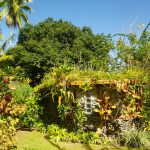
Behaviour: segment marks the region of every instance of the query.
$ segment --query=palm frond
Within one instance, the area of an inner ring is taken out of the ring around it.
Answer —
[[[15,34],[14,34],[11,36],[2,44],[1,49],[3,53],[4,53],[8,43],[13,40],[15,40]]]
[[[16,15],[17,21],[19,28],[22,28],[22,23],[20,15],[18,15],[17,16]]]
[[[8,8],[7,7],[3,9],[0,13],[0,19],[2,19],[7,16],[8,12]]]
[[[28,18],[26,14],[22,11],[20,11],[20,15],[24,22],[27,23],[28,23]]]
[[[15,16],[16,15],[17,15],[18,10],[19,12],[19,7],[17,3],[18,2],[14,2],[12,6],[12,8]]]
[[[31,13],[32,10],[30,6],[25,5],[21,5],[20,7],[21,9],[26,11],[30,13]]]

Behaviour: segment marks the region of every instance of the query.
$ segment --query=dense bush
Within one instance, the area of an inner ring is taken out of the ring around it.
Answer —
[[[33,127],[35,123],[39,121],[39,115],[40,115],[42,111],[41,107],[38,103],[39,99],[38,95],[34,93],[33,88],[30,87],[29,84],[25,83],[21,83],[17,82],[16,84],[16,88],[13,92],[12,90],[12,95],[15,100],[16,103],[22,105],[24,105],[26,107],[26,111],[21,115],[19,117],[20,123],[19,121],[20,125],[20,126],[25,127],[31,128]]]
[[[17,128],[27,127],[30,128],[34,126],[35,122],[39,122],[39,115],[41,108],[38,104],[38,96],[35,95],[32,88],[26,83],[21,83],[14,78],[15,77],[1,76],[0,81],[0,145],[1,145],[0,149],[9,149],[13,148],[14,144],[14,137],[16,129]]]
[[[66,128],[70,131],[76,130],[74,131],[76,131],[80,129],[81,130],[83,126],[84,118],[85,117],[84,114],[83,110],[80,105],[77,101],[75,103],[75,100],[71,106],[65,106],[64,104],[60,105],[59,104],[57,108],[58,110],[58,114],[61,120],[60,126],[61,125]]]
[[[12,49],[8,50],[7,54],[11,54],[14,58],[13,66],[21,66],[25,71],[27,76],[31,79],[33,84],[36,85],[47,71],[51,68],[55,66],[59,66],[61,64],[67,63],[73,65],[77,65],[81,68],[90,67],[94,69],[105,68],[108,66],[109,60],[109,52],[113,47],[112,40],[110,35],[99,34],[95,35],[90,28],[86,27],[80,28],[75,26],[68,22],[62,21],[63,20],[55,21],[49,18],[44,21],[39,23],[39,24],[34,26],[28,25],[24,28],[20,30],[18,41],[18,44]]]

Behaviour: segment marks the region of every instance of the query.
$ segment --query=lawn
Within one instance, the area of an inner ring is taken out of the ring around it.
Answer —
[[[44,134],[39,132],[33,131],[32,132],[26,131],[18,131],[16,135],[17,149],[18,150],[58,150],[58,148],[49,143],[49,141],[44,138]]]
[[[113,146],[105,146],[95,145],[93,144],[89,145],[77,143],[73,143],[61,142],[57,143],[49,141],[45,138],[45,134],[38,132],[34,131],[30,132],[31,131],[18,131],[16,135],[17,149],[18,150],[103,150],[116,149],[120,149],[120,148]]]

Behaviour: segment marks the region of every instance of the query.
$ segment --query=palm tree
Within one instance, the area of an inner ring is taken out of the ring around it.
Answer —
[[[18,28],[22,28],[22,20],[25,24],[26,23],[28,22],[28,18],[26,14],[25,15],[25,11],[27,12],[31,12],[31,7],[27,6],[26,3],[28,3],[32,1],[33,0],[0,0],[0,19],[6,18],[6,22],[7,26],[11,28],[10,38],[12,35],[13,29]],[[11,47],[11,42],[10,45]]]

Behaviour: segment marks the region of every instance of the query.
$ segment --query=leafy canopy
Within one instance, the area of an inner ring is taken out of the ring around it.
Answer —
[[[91,67],[89,68],[97,69],[101,68],[106,69],[108,65],[110,59],[109,52],[113,47],[113,43],[110,35],[99,34],[95,35],[90,28],[86,27],[80,28],[73,25],[71,23],[60,20],[56,21],[50,18],[49,18],[35,26],[31,25],[26,25],[26,27],[20,30],[18,41],[17,45],[12,49],[10,49],[7,53],[13,55],[14,61],[15,66],[20,66],[25,69],[28,76],[32,80],[33,84],[39,81],[43,76],[45,72],[49,71],[49,69],[55,66],[59,66],[65,63],[69,64],[73,66],[77,66],[82,69],[86,67]]]

